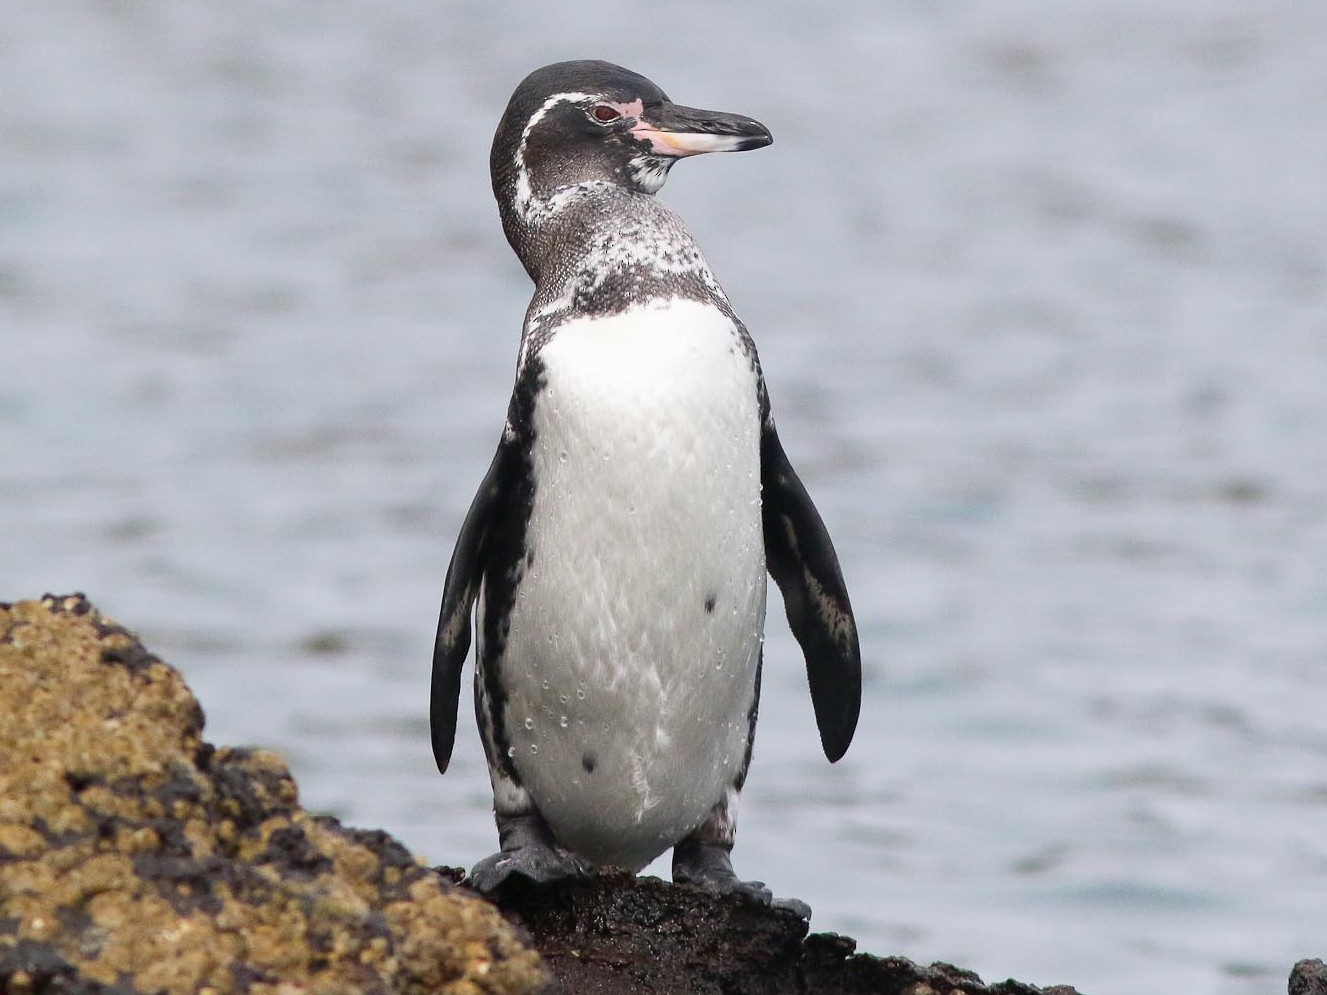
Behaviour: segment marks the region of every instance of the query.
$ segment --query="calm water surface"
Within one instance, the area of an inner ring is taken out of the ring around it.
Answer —
[[[738,870],[812,903],[816,927],[855,934],[866,948],[1105,995],[1275,993],[1294,959],[1327,951],[1327,5],[1236,0],[771,4],[551,5],[290,0],[203,5],[53,0],[0,8],[0,598],[82,589],[184,672],[206,707],[212,740],[268,744],[288,757],[310,807],[391,831],[433,860],[468,864],[495,846],[480,746],[469,718],[447,779],[432,771],[425,714],[432,627],[451,544],[501,428],[528,283],[503,241],[486,183],[487,142],[512,87],[531,67],[566,57],[608,57],[649,74],[680,101],[753,114],[777,136],[769,151],[681,164],[663,195],[690,223],[759,344],[785,443],[834,533],[859,615],[868,666],[864,720],[851,753],[833,768],[820,756],[797,651],[773,604],[764,707],[736,854]]]

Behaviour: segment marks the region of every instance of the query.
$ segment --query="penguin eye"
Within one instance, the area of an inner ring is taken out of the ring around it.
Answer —
[[[621,117],[621,113],[617,109],[610,105],[601,103],[594,106],[591,112],[595,120],[601,123],[609,123]]]

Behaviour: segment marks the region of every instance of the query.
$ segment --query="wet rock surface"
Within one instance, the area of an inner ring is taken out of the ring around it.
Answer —
[[[1291,972],[1288,989],[1288,995],[1327,995],[1327,965],[1320,959],[1305,959],[1295,964]]]
[[[539,887],[511,878],[495,897],[502,911],[528,931],[564,992],[588,995],[836,995],[1076,995],[1075,989],[1065,986],[1041,988],[1013,981],[987,985],[975,974],[941,963],[925,968],[905,959],[856,954],[854,940],[832,934],[808,934],[808,923],[791,912],[772,909],[738,896],[717,896],[698,888],[611,872],[589,879]]]
[[[261,750],[217,749],[202,741],[203,713],[178,673],[150,654],[133,635],[100,614],[81,595],[0,606],[0,991],[11,992],[438,992],[467,995],[537,992],[548,980],[536,957],[492,907],[437,877],[386,833],[352,830],[299,808],[296,785],[279,757]]]

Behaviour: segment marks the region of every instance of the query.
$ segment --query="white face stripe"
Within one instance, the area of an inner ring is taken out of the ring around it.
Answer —
[[[567,102],[573,102],[577,103],[595,99],[595,95],[577,91],[569,91],[552,95],[532,114],[523,130],[517,151],[518,158],[522,155],[528,138],[533,129],[553,107],[560,103]]]
[[[516,170],[516,184],[514,204],[517,214],[528,223],[533,222],[542,207],[547,207],[534,196],[524,158],[525,151],[529,136],[542,119],[555,107],[562,103],[579,103],[596,99],[596,95],[578,91],[568,91],[551,95],[531,116],[523,130],[514,155]]]

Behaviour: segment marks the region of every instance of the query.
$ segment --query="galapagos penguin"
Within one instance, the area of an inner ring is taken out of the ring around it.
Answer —
[[[572,61],[541,67],[519,83],[497,128],[489,164],[505,236],[536,286],[523,327],[515,383],[497,452],[463,523],[446,578],[435,645],[430,706],[432,746],[439,771],[446,771],[453,748],[462,669],[476,623],[475,707],[490,772],[501,849],[471,869],[473,886],[490,893],[513,873],[541,882],[613,865],[636,872],[671,846],[673,879],[772,901],[762,882],[739,880],[731,865],[737,804],[751,757],[759,694],[768,571],[780,588],[790,626],[803,651],[822,747],[831,763],[846,753],[860,707],[860,652],[852,609],[830,536],[778,439],[755,347],[684,224],[655,198],[676,160],[699,153],[758,149],[773,141],[767,129],[752,118],[676,105],[650,79],[606,61]]]

